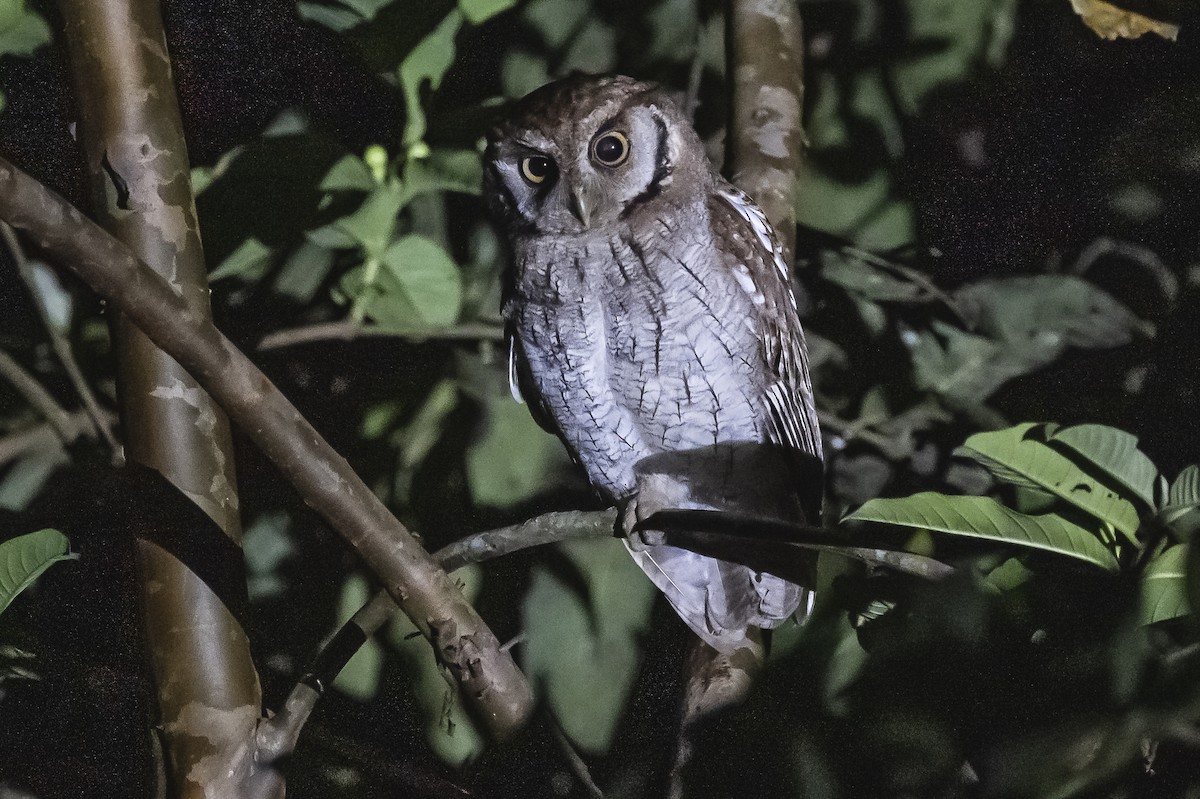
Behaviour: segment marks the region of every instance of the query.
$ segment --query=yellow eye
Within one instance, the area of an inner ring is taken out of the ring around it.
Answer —
[[[542,184],[551,174],[553,170],[552,162],[547,157],[532,156],[523,158],[520,163],[520,171],[523,178],[532,185]]]
[[[604,166],[615,167],[625,162],[629,155],[630,145],[625,135],[618,131],[611,131],[599,137],[594,142],[592,148],[593,157]]]

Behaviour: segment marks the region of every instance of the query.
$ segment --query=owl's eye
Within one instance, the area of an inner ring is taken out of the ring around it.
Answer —
[[[593,157],[602,164],[609,167],[619,166],[629,157],[630,145],[625,135],[618,131],[611,131],[595,139],[592,148]]]
[[[530,156],[522,159],[520,163],[520,171],[523,178],[532,185],[542,184],[553,172],[553,164],[549,158],[538,156]]]

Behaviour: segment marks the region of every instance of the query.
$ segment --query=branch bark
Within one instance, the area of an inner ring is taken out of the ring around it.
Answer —
[[[133,254],[56,194],[0,158],[0,218],[25,231],[57,261],[70,267],[97,291],[118,306],[165,351],[172,355],[217,399],[233,421],[271,458],[307,501],[358,551],[408,617],[435,645],[437,655],[458,681],[466,702],[494,735],[502,737],[517,730],[533,712],[533,694],[513,660],[445,573],[352,470],[282,394],[210,321],[195,313],[167,283],[140,264]]]
[[[727,74],[732,85],[726,156],[732,182],[752,196],[766,214],[782,244],[788,264],[794,259],[796,230],[795,191],[797,175],[803,162],[805,139],[800,118],[803,106],[803,45],[797,0],[730,0],[727,12]]]
[[[79,140],[85,153],[94,211],[101,225],[172,285],[179,305],[199,321],[211,319],[206,265],[199,237],[182,126],[158,0],[60,0],[79,120]],[[169,796],[179,799],[237,794],[256,766],[252,758],[254,734],[261,712],[262,696],[247,637],[228,602],[162,544],[194,539],[201,533],[178,521],[167,529],[137,529],[136,552],[142,596],[143,623],[158,700]],[[200,507],[237,544],[242,538],[229,419],[182,367],[161,350],[123,313],[112,319],[120,412],[127,459],[157,471]],[[205,558],[221,559],[211,568],[236,575],[242,570],[240,548],[206,549]]]

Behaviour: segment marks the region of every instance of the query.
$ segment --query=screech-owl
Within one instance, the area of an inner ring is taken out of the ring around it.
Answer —
[[[715,171],[687,117],[661,88],[629,78],[576,76],[544,87],[525,97],[489,135],[484,183],[493,214],[510,238],[514,258],[503,307],[511,339],[510,378],[542,425],[559,435],[601,495],[624,506],[623,523],[627,535],[636,521],[666,508],[732,509],[759,516],[815,523],[821,496],[821,445],[802,332],[780,247],[762,211]],[[633,556],[691,628],[717,650],[728,652],[744,645],[747,626],[772,627],[796,611],[803,591],[778,577],[633,536],[626,540]]]

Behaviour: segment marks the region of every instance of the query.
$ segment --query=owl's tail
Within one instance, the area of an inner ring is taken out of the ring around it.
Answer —
[[[773,575],[756,571],[746,566],[706,556],[684,549],[667,545],[634,548],[626,542],[627,548],[636,562],[667,598],[677,613],[699,637],[719,652],[730,653],[737,649],[756,646],[747,637],[748,627],[773,628],[802,609],[805,615],[811,610],[812,591]]]

